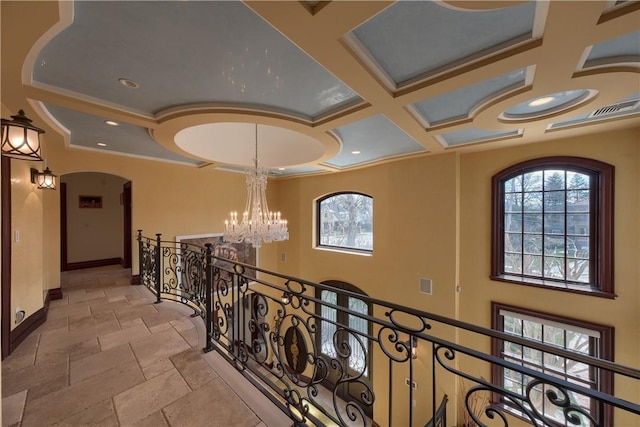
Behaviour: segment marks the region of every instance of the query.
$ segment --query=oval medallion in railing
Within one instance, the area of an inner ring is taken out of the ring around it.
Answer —
[[[288,367],[291,371],[297,374],[301,374],[305,370],[307,362],[307,354],[308,354],[305,340],[301,331],[296,326],[291,326],[286,331],[284,339],[284,349]]]

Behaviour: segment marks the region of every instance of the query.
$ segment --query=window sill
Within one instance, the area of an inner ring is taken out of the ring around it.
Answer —
[[[552,290],[575,293],[597,297],[610,299],[614,299],[618,296],[613,293],[605,292],[587,285],[582,286],[539,279],[525,278],[517,276],[508,275],[494,275],[490,276],[491,280],[517,284],[542,288]]]
[[[315,246],[314,249],[319,250],[331,252],[335,252],[354,255],[364,256],[369,257],[373,256],[372,252],[368,251],[353,249],[343,248],[324,246]]]

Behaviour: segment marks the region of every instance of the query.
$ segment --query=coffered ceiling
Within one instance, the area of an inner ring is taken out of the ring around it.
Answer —
[[[65,135],[69,146],[238,171],[254,163],[256,138],[261,164],[281,176],[338,171],[411,156],[431,155],[453,150],[482,150],[538,142],[551,144],[558,138],[640,125],[640,1],[332,1],[312,2],[284,1],[85,1],[59,2],[57,24],[20,30],[34,38],[19,78],[38,115]],[[18,17],[21,2],[2,1],[3,91],[8,90],[5,65],[5,41],[18,36],[7,22]],[[34,15],[50,13],[51,8],[36,3],[29,8]]]

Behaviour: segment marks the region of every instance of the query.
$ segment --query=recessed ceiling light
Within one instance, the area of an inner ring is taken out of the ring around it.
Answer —
[[[279,168],[278,169],[278,170],[283,171],[286,169],[282,167],[281,167]]]
[[[113,126],[118,126],[119,124],[119,123],[112,120],[107,120],[104,122],[108,125]]]
[[[555,99],[553,96],[545,96],[547,97],[542,97],[534,100],[528,103],[529,107],[534,107],[541,106],[547,104],[551,102]]]
[[[139,87],[139,84],[132,80],[124,78],[119,78],[118,81],[123,85],[129,88],[135,89]]]
[[[98,142],[97,145],[101,147],[106,147],[107,145],[107,144],[102,142]]]
[[[355,151],[350,152],[353,154],[360,154],[361,152],[357,150]]]

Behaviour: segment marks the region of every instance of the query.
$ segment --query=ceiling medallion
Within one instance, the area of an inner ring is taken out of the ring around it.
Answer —
[[[534,98],[518,104],[506,110],[500,114],[499,119],[507,121],[511,121],[530,120],[561,112],[586,102],[594,97],[599,91],[588,89],[578,89],[548,94]]]

